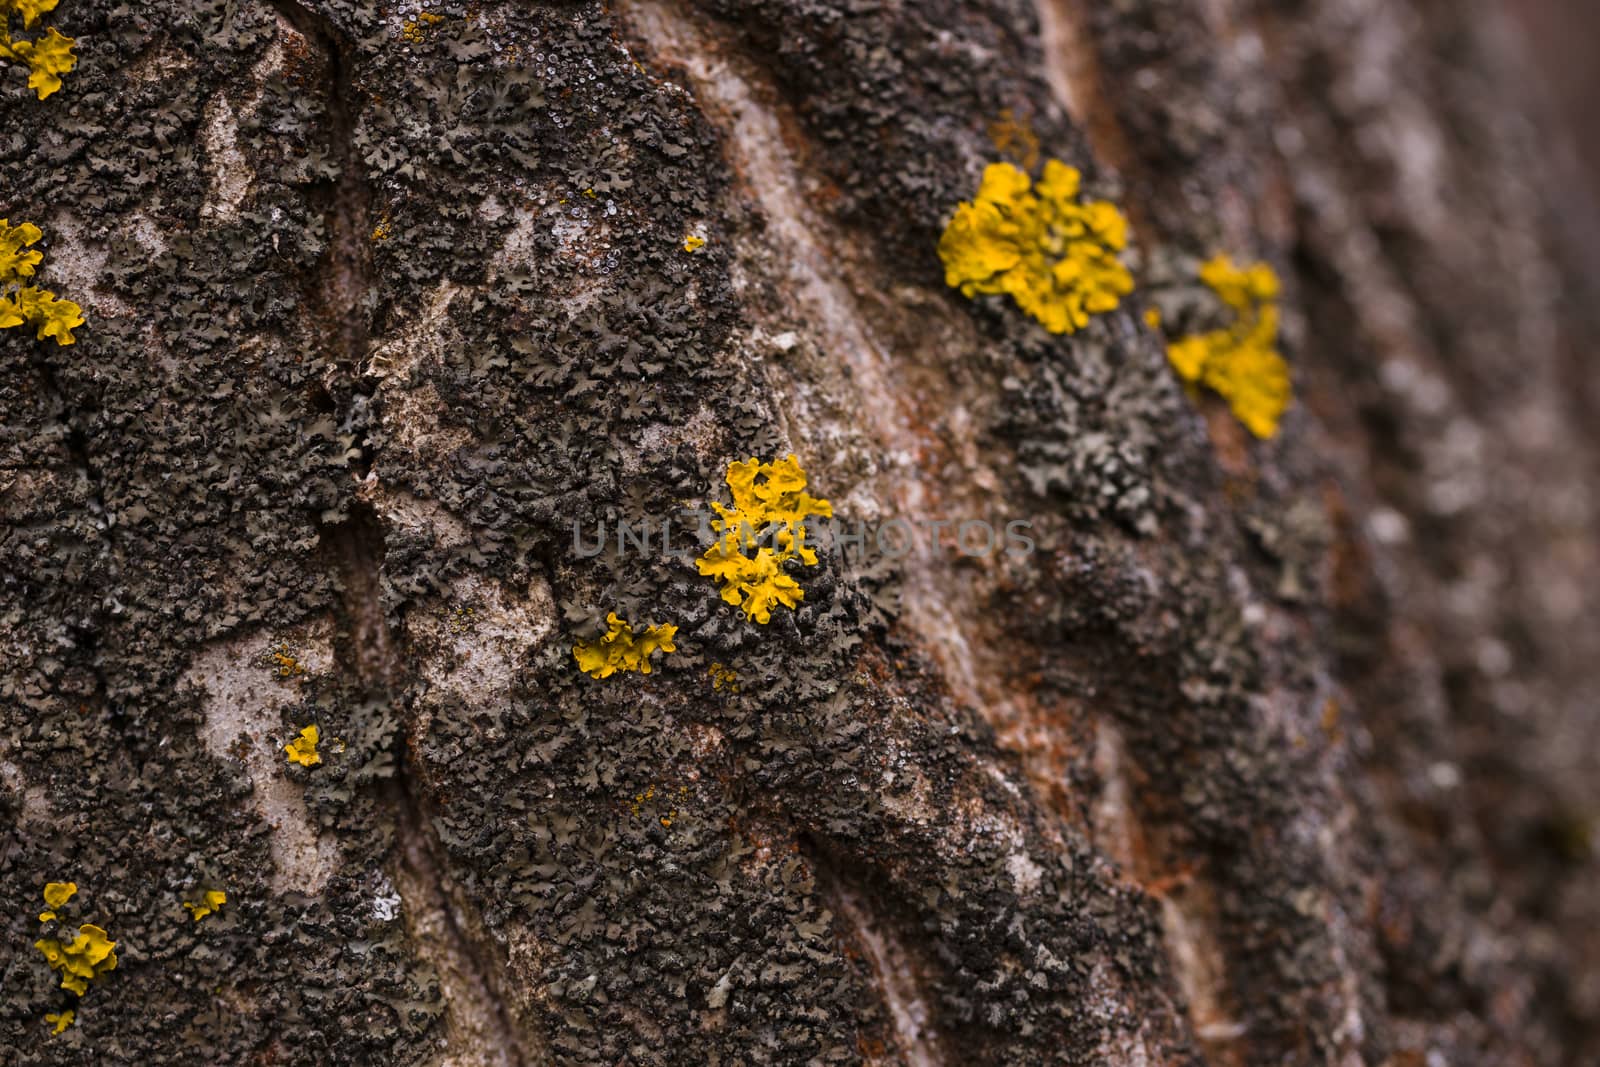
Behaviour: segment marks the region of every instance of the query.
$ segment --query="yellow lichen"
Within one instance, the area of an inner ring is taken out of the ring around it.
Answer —
[[[635,794],[631,810],[631,814],[637,818],[643,805],[653,800],[655,793],[654,787],[652,784],[643,792]]]
[[[597,679],[604,679],[618,672],[637,671],[648,675],[652,670],[650,655],[657,651],[670,653],[677,651],[673,640],[678,628],[672,624],[652,625],[635,634],[630,624],[613,612],[607,615],[608,631],[593,641],[576,643],[573,654],[581,670]]]
[[[943,233],[938,247],[948,285],[959,288],[964,295],[1006,294],[1051,333],[1069,333],[1087,326],[1091,315],[1112,311],[1133,287],[1132,275],[1116,255],[1127,246],[1127,221],[1110,201],[1080,199],[1080,172],[1058,161],[1049,160],[1036,184],[1017,166],[1002,162],[988,165],[974,201],[960,203]]]
[[[684,237],[683,246],[684,251],[692,253],[696,252],[706,244],[706,239],[702,236],[695,234],[689,234]]]
[[[732,508],[713,502],[717,516],[710,524],[719,537],[697,560],[698,573],[715,578],[720,583],[722,600],[741,608],[748,618],[765,625],[774,606],[796,607],[803,599],[803,589],[783,570],[784,563],[797,558],[805,565],[817,564],[816,552],[806,545],[805,518],[833,516],[831,502],[805,494],[807,477],[793,454],[768,464],[755,458],[730,463],[725,479],[733,498]]]
[[[43,897],[48,907],[57,908],[62,906],[79,890],[75,882],[51,882],[46,885],[43,891]]]
[[[61,908],[78,890],[76,883],[51,882],[46,885],[43,891],[43,898],[48,909],[38,916],[41,923],[50,921],[57,918],[56,909]]]
[[[656,787],[652,784],[643,791],[634,795],[630,811],[633,817],[638,818],[646,805],[653,805],[656,795]],[[670,828],[673,820],[677,818],[679,810],[675,805],[662,814],[658,805],[656,819],[663,828]],[[680,786],[677,792],[678,802],[683,803],[688,794],[688,786]],[[664,787],[664,792],[671,792]]]
[[[52,1025],[52,1035],[59,1035],[73,1023],[75,1018],[75,1010],[67,1009],[59,1013],[46,1013],[44,1018],[47,1023]]]
[[[42,15],[56,8],[57,0],[0,0],[0,58],[21,62],[29,68],[28,86],[34,90],[41,101],[62,87],[61,76],[73,70],[76,60],[72,52],[75,42],[73,38],[65,37],[52,27],[31,40],[12,38],[10,24],[13,18],[20,18],[24,29],[32,29]]]
[[[204,891],[200,896],[198,902],[184,901],[183,905],[192,915],[196,922],[211,914],[216,913],[227,900],[226,891],[215,889]]]
[[[419,43],[425,40],[430,29],[445,21],[445,16],[423,10],[415,20],[409,20],[402,25],[402,35],[405,40],[414,43]]]
[[[725,689],[735,693],[739,692],[738,675],[734,670],[718,662],[711,664],[708,673],[712,680],[713,688],[718,690]]]
[[[92,924],[84,924],[79,927],[79,934],[70,942],[64,943],[58,939],[39,939],[34,946],[41,951],[50,967],[64,975],[60,986],[81,996],[86,992],[88,983],[98,979],[116,967],[115,942],[109,940],[105,930]]]
[[[280,642],[275,648],[269,649],[265,657],[266,664],[271,667],[279,678],[286,680],[306,675],[306,668],[287,642]]]
[[[298,737],[285,746],[288,761],[307,767],[322,763],[317,749],[320,738],[320,729],[315,723],[302,728]]]
[[[1292,397],[1288,366],[1277,349],[1279,281],[1269,265],[1259,262],[1241,269],[1226,255],[1217,255],[1200,267],[1199,278],[1234,315],[1234,322],[1223,328],[1187,336],[1168,344],[1167,355],[1176,372],[1184,381],[1211,389],[1222,397],[1242,424],[1259,438],[1272,438]]]
[[[388,240],[392,235],[392,224],[388,214],[384,213],[370,233],[371,241],[380,242]]]
[[[29,284],[44,254],[30,248],[44,236],[38,227],[28,223],[11,226],[8,219],[0,219],[0,328],[26,326],[34,329],[38,340],[53,339],[61,346],[75,343],[71,331],[84,323],[80,306],[70,301],[57,299],[53,293]]]

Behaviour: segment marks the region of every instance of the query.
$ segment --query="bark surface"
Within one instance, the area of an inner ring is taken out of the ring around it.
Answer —
[[[0,1061],[21,1064],[868,1064],[1565,1065],[1600,1061],[1600,903],[1591,838],[1600,813],[1596,313],[1570,174],[1550,164],[1561,134],[1538,117],[1511,25],[1489,0],[740,0],[412,5],[381,0],[63,0],[52,17],[81,57],[61,93],[39,102],[11,77],[0,96],[0,212],[48,234],[42,282],[86,309],[72,348],[0,331],[0,901]],[[1255,441],[1214,398],[1186,396],[1136,295],[1077,335],[1052,337],[1000,298],[965,299],[942,282],[938,235],[987,162],[1063,159],[1130,213],[1140,283],[1223,251],[1278,268],[1296,399],[1277,438]],[[685,559],[574,550],[573,522],[657,520],[721,500],[728,461],[793,453],[843,519],[1030,519],[1030,556],[824,552],[800,607],[751,624]],[[119,967],[74,997],[35,948],[45,882],[76,881],[71,914],[116,939]],[[653,673],[589,679],[571,656],[607,612],[681,628]],[[322,729],[321,765],[290,765],[282,747],[310,722]],[[228,902],[198,922],[182,906],[210,887]],[[56,1037],[43,1017],[72,1007],[76,1022]],[[712,662],[737,671],[738,689],[713,686]]]

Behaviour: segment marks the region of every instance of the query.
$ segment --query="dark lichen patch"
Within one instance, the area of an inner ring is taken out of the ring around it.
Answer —
[[[326,221],[308,187],[326,174],[291,162],[324,131],[324,114],[280,115],[268,91],[260,112],[247,108],[257,70],[312,78],[274,17],[259,7],[185,3],[156,8],[83,2],[61,12],[63,29],[80,39],[80,64],[47,129],[14,97],[0,167],[20,209],[71,212],[73,243],[52,250],[70,271],[84,271],[95,324],[63,358],[5,339],[7,446],[30,482],[29,536],[5,540],[3,606],[19,645],[4,674],[6,759],[17,767],[31,817],[0,874],[8,899],[23,899],[45,867],[81,865],[119,940],[117,983],[48,1048],[36,1041],[38,1013],[52,1007],[45,973],[12,966],[21,990],[0,1031],[7,1062],[40,1063],[93,1050],[110,1058],[202,1063],[240,1060],[274,1047],[282,1062],[409,1061],[427,1049],[437,1000],[397,926],[373,924],[367,888],[339,873],[316,899],[277,895],[267,882],[274,865],[243,774],[200,744],[200,696],[177,683],[198,648],[249,626],[279,625],[328,610],[334,590],[314,555],[319,515],[346,509],[360,425],[323,401],[325,379],[336,397],[351,391],[301,298],[327,247]],[[393,723],[322,681],[304,681],[289,716],[309,710],[349,747],[318,772],[309,807],[340,842],[350,871],[370,870],[382,859],[385,823],[360,786]],[[210,186],[194,152],[208,101],[231,92],[241,113],[282,117],[282,125],[241,123],[238,142],[255,180],[233,220],[203,214]],[[196,925],[173,902],[202,876],[228,886],[228,909]],[[4,941],[26,944],[18,925]]]

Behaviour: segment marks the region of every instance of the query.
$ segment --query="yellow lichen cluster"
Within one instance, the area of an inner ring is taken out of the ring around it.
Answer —
[[[54,339],[58,345],[71,345],[74,341],[71,331],[84,323],[80,307],[72,301],[57,299],[53,293],[29,284],[43,257],[43,252],[29,249],[44,236],[38,227],[28,223],[11,226],[8,219],[0,219],[0,328],[26,326],[35,329],[37,340]]]
[[[267,665],[271,667],[279,678],[285,680],[306,675],[306,669],[287,642],[280,642],[276,647],[269,650],[265,657]]]
[[[416,19],[405,22],[402,27],[402,35],[405,40],[414,43],[419,43],[425,40],[429,30],[445,20],[445,16],[423,10]]]
[[[1117,255],[1127,244],[1127,220],[1110,201],[1080,199],[1080,171],[1055,160],[1049,160],[1037,184],[1015,165],[1001,162],[988,165],[974,201],[960,203],[943,233],[938,247],[947,283],[969,297],[981,294],[1009,294],[1020,308],[1052,333],[1069,333],[1087,326],[1091,315],[1112,311],[1133,288],[1133,277]]]
[[[387,241],[392,235],[392,222],[386,211],[373,228],[370,234],[370,239],[375,242]]]
[[[52,1025],[52,1035],[58,1035],[65,1031],[73,1022],[75,1018],[75,1010],[67,1009],[59,1013],[47,1013],[44,1017],[46,1022]]]
[[[653,804],[657,793],[655,787],[652,783],[645,791],[634,795],[631,811],[632,816],[638,817],[643,807],[648,804]],[[664,814],[658,814],[657,819],[662,827],[669,828],[678,814],[678,808],[672,807]],[[680,786],[677,792],[678,802],[682,803],[688,794],[688,786]]]
[[[1235,320],[1227,327],[1181,338],[1166,347],[1169,360],[1181,379],[1213,390],[1225,400],[1241,423],[1259,438],[1271,438],[1292,397],[1288,367],[1277,349],[1279,280],[1269,265],[1259,262],[1241,269],[1226,255],[1217,255],[1200,267],[1199,277],[1234,314]]]
[[[798,558],[805,566],[817,564],[816,552],[807,546],[804,520],[811,516],[832,517],[831,502],[805,494],[807,478],[793,454],[768,464],[755,458],[730,463],[725,479],[733,498],[732,508],[713,502],[718,517],[710,522],[719,537],[696,562],[700,574],[715,578],[721,585],[722,600],[742,608],[747,617],[766,625],[775,606],[796,607],[803,598],[803,589],[782,569],[786,562]]]
[[[96,980],[117,967],[116,943],[108,939],[105,929],[92,924],[81,924],[77,936],[66,943],[57,938],[40,938],[34,945],[44,956],[50,967],[62,974],[61,987],[71,991],[81,997],[86,992],[89,982]],[[40,915],[41,923],[57,919],[56,910],[61,907],[77,892],[76,883],[48,883],[42,895],[49,910]],[[57,1016],[58,1033],[72,1022],[69,1018],[62,1024]]]
[[[683,250],[690,253],[694,253],[706,245],[706,239],[702,236],[692,233],[685,236],[683,243]]]
[[[285,747],[288,761],[307,767],[319,764],[323,761],[317,750],[320,739],[320,729],[315,723],[303,728],[297,738],[288,743]]]
[[[712,680],[713,688],[717,690],[725,689],[735,693],[739,692],[738,674],[732,669],[719,662],[715,662],[710,665],[708,673]]]
[[[604,679],[618,672],[637,671],[648,675],[652,670],[650,655],[656,651],[675,652],[676,647],[673,641],[678,628],[672,624],[652,625],[635,634],[630,624],[613,612],[607,615],[608,631],[593,641],[580,642],[573,647],[573,654],[580,669],[597,679]]]
[[[200,894],[198,901],[183,901],[183,907],[189,910],[196,922],[211,914],[218,912],[227,899],[226,892],[218,889],[210,889]]]
[[[52,27],[31,40],[12,38],[10,25],[13,18],[20,18],[24,29],[32,30],[41,16],[55,8],[59,0],[0,0],[0,58],[21,62],[29,68],[28,86],[35,90],[38,99],[43,100],[61,87],[61,76],[71,71],[77,61],[72,51],[75,43],[73,38],[65,37]]]

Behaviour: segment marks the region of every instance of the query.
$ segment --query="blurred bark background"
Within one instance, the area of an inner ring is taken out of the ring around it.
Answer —
[[[19,1064],[1361,1064],[1414,1067],[1600,1063],[1600,778],[1596,172],[1590,5],[1452,0],[621,0],[614,4],[357,0],[64,0],[46,19],[78,41],[78,68],[43,102],[10,66],[0,102],[0,214],[46,231],[41,282],[86,311],[73,347],[0,332],[0,718],[0,1061]],[[1273,440],[1252,439],[1215,398],[1184,393],[1137,293],[1075,336],[1050,336],[1006,302],[948,290],[935,249],[944,223],[995,159],[1030,167],[1064,159],[1130,214],[1141,284],[1223,252],[1277,268],[1297,401]],[[751,624],[683,559],[575,553],[572,522],[658,519],[726,496],[727,463],[794,453],[842,518],[1031,519],[1038,549],[1026,559],[927,551],[899,560],[828,552],[798,577],[804,604]],[[609,612],[680,628],[653,673],[586,678],[570,653]],[[83,922],[109,931],[120,965],[73,996],[33,941]],[[282,746],[315,722],[322,763],[291,765]],[[37,919],[48,881],[79,885],[53,926]],[[182,904],[223,889],[222,910],[196,922]]]

